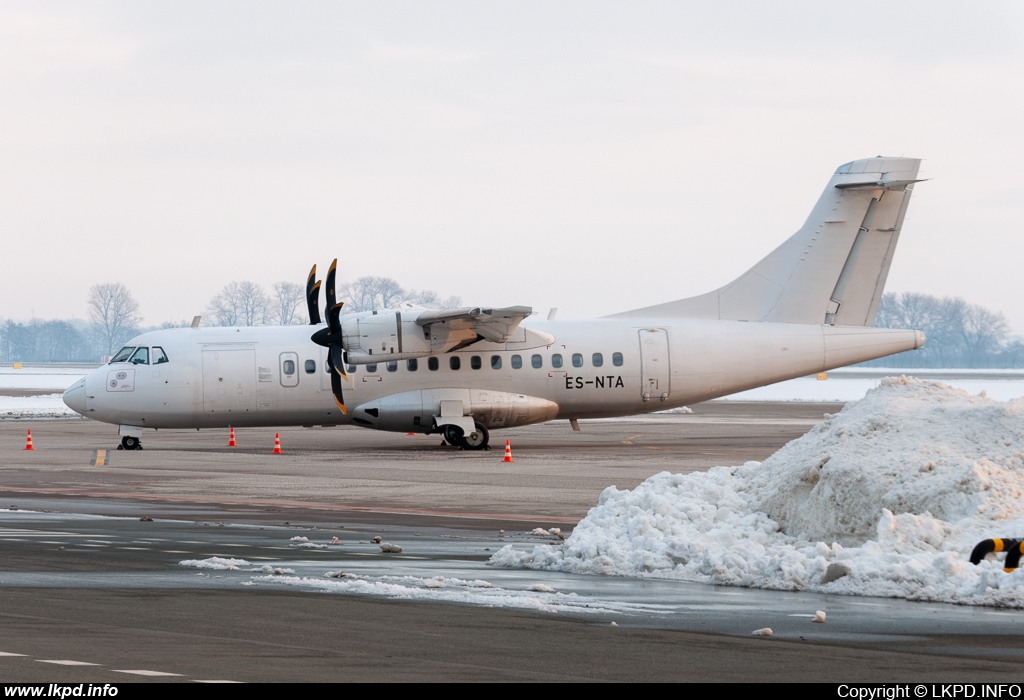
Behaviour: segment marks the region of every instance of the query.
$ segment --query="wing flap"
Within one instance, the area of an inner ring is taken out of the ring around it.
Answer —
[[[416,319],[416,323],[424,328],[437,324],[444,324],[454,331],[471,331],[488,341],[498,343],[508,342],[523,320],[532,314],[532,308],[525,306],[512,306],[500,308],[465,307],[454,309],[426,310],[420,313]]]

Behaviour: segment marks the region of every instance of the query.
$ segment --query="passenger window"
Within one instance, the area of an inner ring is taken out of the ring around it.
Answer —
[[[316,371],[316,364],[315,360],[308,359],[304,363],[304,369],[307,374],[314,374]]]
[[[282,367],[284,374],[289,375],[295,374],[296,366],[295,361],[288,359],[290,360],[286,360],[282,363]]]
[[[623,365],[623,356],[621,352],[615,352],[612,357],[614,366],[618,367]]]
[[[418,360],[414,358],[407,360],[407,370],[411,372],[417,371],[418,367]]]
[[[386,363],[386,368],[388,372],[396,372],[398,368],[398,361],[390,361]]]
[[[149,349],[146,347],[139,347],[132,356],[129,363],[136,365],[149,365]]]
[[[592,357],[592,362],[594,367],[601,367],[603,364],[603,357],[601,353],[594,353]]]
[[[492,355],[490,359],[491,364],[491,368],[496,370],[501,369],[502,365],[502,360],[501,356],[497,355]]]
[[[169,361],[167,356],[162,348],[158,346],[154,346],[152,349],[152,360],[154,365],[166,363]]]
[[[451,356],[449,362],[451,370],[459,370],[461,366],[461,362],[460,357],[456,356]]]
[[[347,364],[346,366],[348,375],[349,374],[354,374],[357,370],[357,366],[353,364]]]
[[[563,359],[561,354],[553,354],[551,358],[551,363],[553,368],[561,368],[563,364]]]
[[[110,361],[111,363],[126,362],[136,348],[136,346],[124,346]]]
[[[522,366],[522,357],[517,354],[511,356],[511,365],[513,369],[520,369]]]
[[[578,353],[574,353],[572,356],[572,366],[578,368],[583,366],[583,359],[582,354]]]
[[[471,367],[473,370],[477,370],[481,369],[482,365],[482,361],[480,356],[471,356]]]
[[[377,363],[372,363],[374,364],[370,364],[366,365],[367,371],[369,373],[376,373],[377,371]]]
[[[434,371],[438,370],[439,366],[439,362],[437,357],[428,357],[428,368],[430,371]]]

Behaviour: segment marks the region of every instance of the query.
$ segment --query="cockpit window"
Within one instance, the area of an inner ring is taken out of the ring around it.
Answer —
[[[111,363],[124,362],[130,357],[132,353],[136,348],[136,346],[124,346],[110,361]]]
[[[152,348],[152,364],[156,365],[166,363],[169,361],[167,356],[163,349],[157,345]]]
[[[149,347],[139,347],[132,356],[129,362],[136,365],[149,365]]]

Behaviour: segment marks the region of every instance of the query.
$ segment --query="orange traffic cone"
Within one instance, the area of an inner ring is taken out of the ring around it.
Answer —
[[[506,440],[505,452],[503,462],[513,462],[515,461],[512,457],[511,449],[509,440]]]
[[[283,454],[281,447],[280,439],[279,437],[279,433],[275,433],[275,443],[273,451],[273,454]]]
[[[226,446],[233,447],[237,447],[237,445],[235,437],[235,433],[233,427],[230,427],[230,431],[229,442]]]
[[[27,440],[26,445],[24,449],[27,450],[34,450],[33,442],[30,429],[27,432]]]

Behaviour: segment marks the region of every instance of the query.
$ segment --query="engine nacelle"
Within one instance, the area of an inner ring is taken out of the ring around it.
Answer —
[[[428,326],[421,326],[415,321],[423,310],[400,311],[387,310],[360,313],[342,317],[343,346],[349,363],[356,365],[402,360],[447,352],[462,342],[476,340],[476,332],[464,329],[454,329],[444,323],[433,323]]]
[[[389,395],[359,406],[349,414],[357,424],[367,427],[396,431],[433,432],[445,425],[456,425],[472,431],[474,421],[490,429],[518,426],[552,420],[558,415],[559,406],[552,401],[527,395],[478,389],[449,389],[428,389]]]

